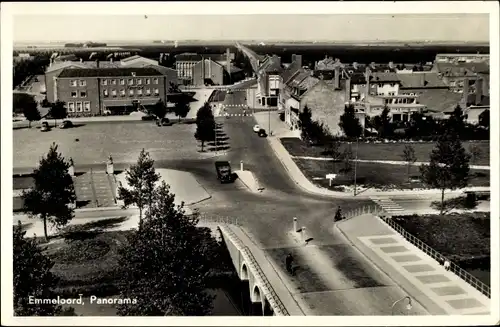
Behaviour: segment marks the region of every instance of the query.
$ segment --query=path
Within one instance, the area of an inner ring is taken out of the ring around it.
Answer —
[[[371,215],[363,215],[338,223],[336,226],[362,253],[406,290],[411,297],[422,304],[432,314],[464,315],[471,314],[481,314],[488,315],[490,311],[490,299],[453,273],[445,270],[443,266],[409,242],[378,218]]]

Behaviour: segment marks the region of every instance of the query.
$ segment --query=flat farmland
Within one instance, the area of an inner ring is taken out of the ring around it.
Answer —
[[[54,141],[59,147],[59,151],[67,158],[73,158],[75,166],[95,164],[104,164],[110,154],[116,163],[131,163],[135,162],[142,148],[146,149],[154,160],[162,160],[183,158],[187,159],[200,157],[197,147],[197,142],[194,138],[196,124],[175,124],[171,126],[158,127],[152,122],[121,122],[119,123],[91,123],[68,129],[53,128],[48,132],[42,132],[37,128],[13,130],[13,168],[33,168],[37,166],[40,158],[48,152],[50,146]]]

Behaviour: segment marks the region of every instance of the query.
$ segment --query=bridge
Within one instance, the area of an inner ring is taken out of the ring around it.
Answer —
[[[371,210],[359,210],[346,220],[333,224],[330,242],[316,241],[305,226],[299,228],[296,218],[290,221],[290,230],[283,231],[296,244],[263,249],[244,228],[229,222],[217,223],[217,230],[227,248],[238,276],[248,291],[254,314],[268,316],[345,315],[490,315],[489,287],[481,283],[454,264],[449,271],[436,260],[442,256],[420,242],[406,234],[378,207]],[[293,275],[285,271],[283,261],[287,253],[292,253],[299,270]],[[348,241],[340,245],[342,236]]]

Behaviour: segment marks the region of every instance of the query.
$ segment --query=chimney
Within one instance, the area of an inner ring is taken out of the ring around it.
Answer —
[[[465,109],[467,106],[468,101],[469,87],[469,80],[468,78],[464,78],[463,83],[463,95],[462,100],[464,107],[461,109]]]
[[[357,62],[353,62],[352,67],[353,65],[354,70],[356,70],[360,67],[359,66]]]
[[[392,71],[395,67],[394,62],[390,61],[389,63],[389,67]]]
[[[110,58],[110,63],[113,63],[113,57]]]
[[[340,87],[340,66],[338,63],[334,68],[334,86],[337,91]]]
[[[100,62],[98,58],[96,61],[96,68],[100,68]]]
[[[366,67],[365,72],[366,92],[365,97],[366,99],[369,96],[370,92],[370,83],[371,71],[369,67]]]
[[[351,79],[348,77],[345,81],[345,98],[348,100],[352,99],[351,98]]]
[[[420,84],[421,86],[425,86],[426,85],[425,74],[426,73],[420,73]]]
[[[292,54],[291,59],[291,63],[295,62],[296,58],[296,54]]]
[[[483,81],[482,79],[478,77],[475,82],[475,104],[478,105],[480,104],[482,100],[483,90]]]
[[[83,61],[83,58],[80,58],[80,63],[84,62]]]
[[[371,69],[375,70],[376,66],[375,67],[375,62],[371,62],[370,65]]]
[[[226,50],[226,63],[228,74],[231,75],[231,63],[230,50],[228,47]]]
[[[295,59],[293,60],[297,62],[298,62],[298,66],[301,67],[302,67],[302,55],[293,55]]]

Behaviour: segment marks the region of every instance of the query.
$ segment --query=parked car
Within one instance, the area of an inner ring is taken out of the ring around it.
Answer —
[[[170,120],[167,118],[161,118],[163,119],[158,119],[156,122],[157,126],[169,126],[170,124]]]
[[[258,132],[258,136],[261,137],[267,137],[267,135],[266,130],[261,128]]]
[[[63,129],[70,128],[74,126],[72,122],[70,120],[66,120],[62,122],[59,126],[59,128]]]
[[[225,93],[229,94],[233,94],[233,90],[231,89],[227,89],[227,92]]]
[[[150,121],[155,120],[155,116],[151,115],[145,115],[141,117],[141,120],[146,121]]]
[[[253,127],[253,131],[256,133],[258,133],[261,129],[262,128],[258,125],[256,125]]]
[[[46,132],[51,130],[51,129],[47,121],[43,121],[42,124],[41,128],[41,132]]]

